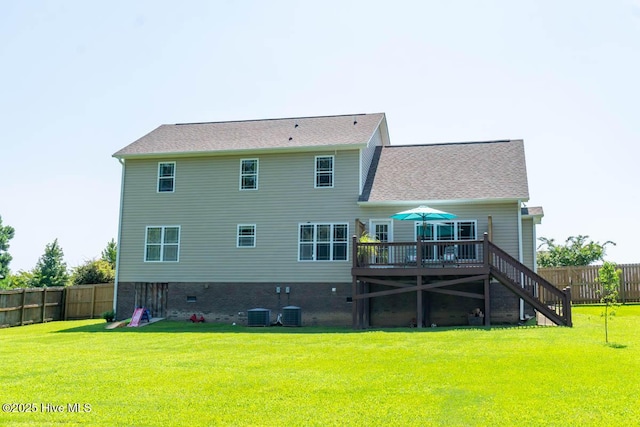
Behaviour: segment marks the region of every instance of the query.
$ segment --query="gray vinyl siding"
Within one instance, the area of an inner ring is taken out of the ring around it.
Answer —
[[[361,155],[362,159],[361,163],[361,167],[360,186],[359,193],[362,193],[369,171],[374,154],[376,146],[382,145],[382,136],[379,126],[371,139],[368,144],[366,148],[362,149]]]
[[[298,262],[298,228],[300,223],[315,222],[348,223],[349,235],[353,234],[354,220],[359,216],[358,197],[359,150],[299,153],[142,160],[126,160],[119,281],[171,282],[186,282],[350,282],[350,255],[348,261]],[[181,229],[179,262],[155,263],[144,262],[146,226],[179,225]],[[314,161],[316,155],[335,155],[334,188],[314,188]],[[240,158],[259,158],[259,191],[239,191]],[[158,161],[176,161],[175,193],[156,193]],[[256,248],[236,248],[237,224],[256,224]]]
[[[534,269],[534,254],[535,250],[534,233],[535,224],[532,218],[523,218],[522,221],[523,254],[523,262],[528,268]]]
[[[477,238],[481,240],[484,233],[488,231],[488,216],[492,216],[493,228],[493,242],[499,246],[517,259],[518,255],[518,203],[514,201],[502,203],[474,203],[454,204],[431,206],[438,209],[455,214],[458,221],[477,220]],[[369,219],[384,219],[399,211],[409,209],[407,205],[402,206],[389,206],[364,209],[360,220],[369,225]],[[415,240],[414,227],[415,221],[400,221],[394,220],[392,224],[393,230],[393,240],[397,242],[404,241],[411,241]]]
[[[349,283],[351,279],[351,242],[349,238],[347,261],[298,261],[298,231],[300,223],[347,223],[349,236],[355,233],[354,224],[356,218],[368,225],[370,219],[384,219],[399,211],[414,207],[405,205],[374,207],[358,204],[361,151],[356,149],[341,151],[316,151],[300,153],[184,158],[167,158],[148,160],[126,160],[120,247],[119,282],[162,282]],[[518,258],[518,202],[470,203],[433,206],[456,214],[458,220],[476,220],[479,240],[488,229],[488,215],[493,216],[493,241],[513,256]],[[181,226],[179,262],[144,262],[145,246],[145,231],[147,226]],[[314,163],[316,155],[335,155],[334,188],[314,188]],[[240,159],[259,158],[259,190],[239,191]],[[158,162],[176,161],[175,193],[157,193]],[[256,224],[256,248],[237,248],[237,224]],[[413,221],[392,221],[394,241],[414,241]],[[524,226],[523,235],[530,234]]]

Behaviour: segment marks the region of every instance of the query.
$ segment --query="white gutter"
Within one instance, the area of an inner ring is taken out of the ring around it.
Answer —
[[[122,167],[121,180],[121,187],[119,219],[118,227],[117,244],[116,265],[116,269],[114,283],[114,294],[113,311],[116,312],[118,291],[119,278],[120,262],[122,235],[123,202],[124,196],[125,168],[125,159],[117,158]]]
[[[522,200],[518,200],[517,208],[518,228],[518,259],[520,263],[523,263],[523,258],[522,225]],[[520,319],[524,321],[524,300],[520,298]],[[524,288],[524,283],[522,283],[522,276],[521,278],[522,287]]]
[[[363,143],[361,142],[349,144],[338,144],[310,146],[283,147],[261,148],[257,147],[242,149],[231,149],[198,151],[183,151],[134,154],[119,154],[117,152],[111,156],[120,159],[146,159],[169,158],[196,157],[225,156],[231,155],[270,154],[310,152],[316,152],[321,153],[334,151],[355,150],[366,148],[368,141]]]
[[[428,200],[415,200],[405,201],[407,200],[400,201],[396,200],[388,201],[377,201],[373,202],[369,201],[358,201],[357,205],[365,208],[384,207],[390,207],[413,206],[413,207],[426,204],[430,206],[441,205],[470,204],[497,204],[513,202],[522,203],[523,199],[511,198],[504,198],[500,199],[494,198],[477,198],[475,199],[461,199],[439,200],[432,199]]]

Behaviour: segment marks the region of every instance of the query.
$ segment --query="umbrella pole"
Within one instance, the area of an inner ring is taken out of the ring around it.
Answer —
[[[426,243],[425,245],[426,237],[426,218],[423,217],[423,224],[421,244],[422,254],[422,258],[425,259],[426,257]]]

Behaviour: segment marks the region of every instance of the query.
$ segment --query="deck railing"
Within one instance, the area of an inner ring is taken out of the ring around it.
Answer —
[[[404,267],[409,268],[422,267],[426,268],[476,266],[484,264],[484,248],[482,240],[411,242],[375,242],[369,243],[359,242],[354,238],[354,267]]]
[[[492,275],[509,287],[537,310],[557,324],[572,326],[571,311],[571,295],[570,288],[559,289],[500,248],[487,240],[487,261],[490,267]]]

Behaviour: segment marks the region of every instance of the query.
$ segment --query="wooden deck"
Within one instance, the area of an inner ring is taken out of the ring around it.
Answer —
[[[491,311],[489,286],[491,279],[495,279],[557,325],[571,326],[571,296],[569,288],[560,290],[491,242],[486,234],[482,240],[423,242],[393,242],[361,243],[354,237],[352,248],[353,262],[352,271],[353,327],[358,330],[370,324],[368,309],[369,299],[408,292],[417,292],[416,323],[420,328],[423,322],[422,292],[432,292],[484,300],[485,326],[490,325]],[[451,285],[484,282],[482,294],[451,289]],[[372,292],[368,289],[370,284],[383,285],[389,289]]]

